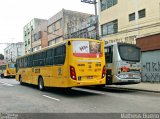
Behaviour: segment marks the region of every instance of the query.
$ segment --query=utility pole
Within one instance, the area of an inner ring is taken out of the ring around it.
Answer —
[[[80,1],[86,3],[90,4],[94,4],[95,8],[95,12],[96,20],[96,39],[99,40],[99,28],[98,19],[97,8],[97,4],[96,0],[82,0]]]

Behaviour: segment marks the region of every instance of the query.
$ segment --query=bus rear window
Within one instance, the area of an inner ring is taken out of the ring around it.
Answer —
[[[140,59],[140,49],[134,46],[130,45],[120,45],[118,46],[119,48],[120,57],[124,60],[127,61],[138,61],[139,63]]]
[[[97,57],[101,56],[101,44],[99,42],[87,41],[74,41],[72,42],[73,46],[73,55],[77,57],[88,57],[86,58],[93,57]]]
[[[15,64],[8,64],[8,67],[11,68],[15,68]]]

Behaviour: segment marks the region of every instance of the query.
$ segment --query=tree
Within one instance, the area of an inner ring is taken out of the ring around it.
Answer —
[[[3,60],[4,59],[4,55],[2,54],[0,54],[0,60]]]

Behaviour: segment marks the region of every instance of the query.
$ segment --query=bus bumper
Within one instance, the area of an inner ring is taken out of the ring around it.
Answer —
[[[128,84],[136,84],[141,82],[141,78],[132,78],[134,79],[128,78],[120,78],[116,76],[114,77],[115,79],[115,81],[113,81],[113,84],[119,84],[117,85],[123,84],[121,85],[125,84],[123,85]]]

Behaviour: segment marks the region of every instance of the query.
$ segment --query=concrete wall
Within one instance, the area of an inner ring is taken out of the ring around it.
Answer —
[[[160,50],[158,50],[154,51],[142,52],[142,81],[145,82],[160,82]]]

